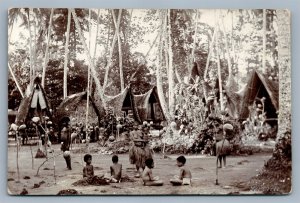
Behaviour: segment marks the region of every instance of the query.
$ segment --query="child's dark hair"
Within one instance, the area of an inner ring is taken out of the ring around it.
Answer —
[[[153,160],[152,158],[149,158],[145,160],[145,165],[149,168],[153,168],[153,166],[152,166],[154,161]]]
[[[88,154],[85,154],[84,157],[84,162],[87,162],[88,159],[92,159],[92,155]]]
[[[179,156],[177,159],[177,161],[183,164],[183,166],[186,162],[186,158],[183,156]]]
[[[118,161],[118,156],[117,155],[113,155],[112,157],[112,161],[113,163],[117,163]]]

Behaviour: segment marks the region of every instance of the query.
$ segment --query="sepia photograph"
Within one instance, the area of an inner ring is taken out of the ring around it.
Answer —
[[[290,10],[278,9],[122,9],[84,8],[10,8],[8,12],[8,64],[7,191],[9,195],[151,195],[286,195],[292,192],[291,93],[291,16]]]

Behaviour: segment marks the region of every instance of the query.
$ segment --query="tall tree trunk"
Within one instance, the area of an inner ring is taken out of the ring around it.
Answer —
[[[97,16],[97,23],[96,32],[95,43],[93,55],[93,62],[96,67],[95,61],[97,60],[95,60],[97,47],[98,43],[98,39],[99,25],[100,11],[100,9],[98,9]]]
[[[121,40],[119,30],[119,25],[117,25],[116,18],[113,10],[112,9],[112,14],[115,27],[117,35],[118,45],[119,62],[120,79],[121,88],[121,92],[123,91],[125,87],[124,80],[123,72],[122,59],[122,53]],[[120,22],[120,20],[122,13],[122,9],[119,10],[118,18],[119,16],[118,22]]]
[[[44,63],[42,75],[42,85],[44,88],[45,84],[45,78],[46,70],[49,58],[49,47],[51,35],[52,18],[53,18],[54,9],[52,7],[51,11],[49,23],[48,27],[47,40],[46,50],[45,52]]]
[[[8,45],[10,42],[11,36],[14,26],[14,22],[17,15],[13,15],[12,18],[13,18],[12,21],[11,26],[8,37]]]
[[[34,33],[33,31],[34,36],[33,51],[33,62],[34,66],[33,73],[33,78],[37,77],[36,76],[36,58],[37,52],[36,54],[37,50],[36,52],[37,48],[37,42],[36,35],[37,37],[36,28],[36,18],[34,14],[33,10],[32,8],[32,13],[34,21],[33,20],[33,25]]]
[[[173,55],[172,48],[171,23],[171,11],[172,10],[168,9],[168,16],[167,14],[168,20],[167,32],[168,43],[168,47],[169,71],[168,79],[169,83],[169,112],[172,120],[174,119],[175,107],[175,89],[174,91],[175,85],[175,73],[173,63]]]
[[[101,9],[98,9],[97,16],[97,24],[96,31],[95,44],[93,54],[93,63],[96,68],[96,53],[98,42],[98,38],[99,26],[100,10]],[[90,88],[90,94],[92,98],[94,95],[93,83],[93,79],[91,75],[90,80],[91,80],[90,83],[91,83]]]
[[[111,65],[112,57],[115,45],[115,43],[117,39],[117,32],[115,32],[113,39],[112,45],[110,50],[110,54],[108,60],[107,59],[107,64],[105,68],[105,73],[103,87],[103,89],[104,91],[107,85],[109,70]],[[117,27],[121,26],[120,25],[120,19],[121,19],[119,15],[118,18]]]
[[[287,130],[292,130],[291,123],[291,26],[290,28],[291,19],[290,12],[287,10],[278,9],[280,10],[276,10],[277,14],[278,34],[278,53],[279,75],[279,104],[278,127],[278,133],[277,138],[281,138]]]
[[[158,59],[159,59],[156,70],[156,75],[158,95],[161,103],[162,109],[166,118],[166,119],[169,123],[171,121],[168,109],[165,98],[163,89],[163,85],[161,72],[161,68],[163,65],[163,46],[162,46],[164,34],[163,33],[164,28],[165,10],[161,10],[161,19],[162,23],[161,25],[160,32],[158,33],[162,33],[160,35],[159,51],[159,55]]]
[[[215,38],[216,32],[216,25],[215,25],[213,34],[212,39],[212,43],[211,41],[210,46],[208,51],[208,55],[205,68],[204,75],[204,79],[208,78],[207,77],[208,69],[211,56],[211,55],[213,51],[214,42],[216,37]]]
[[[216,37],[215,46],[216,44],[216,52],[217,58],[218,74],[219,87],[220,99],[220,103],[221,111],[225,110],[224,109],[223,100],[223,95],[222,80],[221,71],[220,58],[220,54],[219,52],[220,48],[218,42],[219,26],[218,29],[216,32],[217,32]]]
[[[106,57],[109,51],[108,46],[109,46],[110,38],[111,24],[109,24],[108,27],[107,36],[106,43],[104,45],[105,49],[104,51],[103,58],[107,59],[105,61],[105,67],[106,67],[108,63],[108,59]],[[108,8],[108,12],[107,16],[108,14],[107,18],[109,19],[110,11]]]
[[[65,99],[67,96],[67,74],[69,73],[67,73],[69,54],[69,48],[68,50],[69,43],[70,29],[71,15],[71,11],[72,10],[68,9],[68,14],[67,29],[65,45],[65,49],[64,64],[64,70],[63,87],[63,98]]]
[[[88,82],[86,90],[87,97],[86,102],[87,100],[86,105],[86,112],[85,127],[87,133],[88,131],[88,124],[89,108],[89,104],[90,88],[90,71],[91,67],[89,65],[88,67]],[[91,55],[90,50],[91,52],[91,9],[89,9],[89,55]],[[89,136],[88,132],[86,136],[87,140],[87,148],[88,146]]]
[[[222,16],[222,27],[225,40],[226,55],[228,67],[228,78],[227,83],[228,85],[233,78],[231,77],[233,77],[232,74],[232,68],[231,59],[229,46],[228,42],[227,33],[224,23],[224,16]]]
[[[21,88],[21,87],[18,82],[12,69],[9,63],[8,64],[9,70],[15,82],[20,93],[22,97],[23,98],[24,98],[24,94]]]
[[[32,9],[29,9],[28,12],[28,25],[29,37],[29,41],[30,57],[30,75],[29,73],[30,77],[30,87],[32,87],[33,83],[34,76],[33,73],[34,72],[33,69],[34,71],[33,57],[32,39],[31,25],[30,22],[30,16]]]
[[[82,33],[80,25],[78,20],[74,9],[71,9],[72,13],[75,23],[77,30],[79,34],[80,40],[84,47],[85,52],[88,60],[91,72],[91,74],[94,80],[96,85],[97,91],[103,103],[103,106],[106,110],[106,104],[104,96],[104,92],[99,80],[97,77],[97,73],[94,66],[92,58],[89,53],[90,53],[87,45],[84,39],[83,33]]]
[[[162,33],[157,33],[156,37],[155,38],[150,47],[145,56],[145,60],[147,60],[147,56],[148,57],[150,52],[156,43],[157,40],[161,34]],[[141,66],[139,66],[131,76],[129,80],[129,81],[133,81],[132,80],[135,76]]]
[[[262,55],[263,53],[262,58],[262,63],[263,73],[266,73],[266,9],[263,9],[263,48]]]
[[[195,60],[196,62],[195,57],[195,49],[197,37],[198,23],[198,19],[199,11],[197,8],[196,13],[195,20],[196,22],[194,32],[193,40],[193,44],[191,56],[189,66],[189,74],[192,71],[193,63]]]

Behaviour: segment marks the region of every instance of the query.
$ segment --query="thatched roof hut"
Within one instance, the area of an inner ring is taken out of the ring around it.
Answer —
[[[47,98],[46,93],[44,89],[41,84],[40,78],[36,77],[34,80],[33,86],[32,87],[28,93],[23,99],[19,107],[17,116],[16,117],[16,124],[19,125],[23,123],[25,123],[33,117],[38,116],[43,120],[42,116],[47,116],[51,119],[50,105]]]
[[[165,120],[165,118],[158,95],[157,91],[157,87],[155,86],[145,93],[140,95],[134,95],[134,98],[135,106],[137,109],[138,114],[141,121],[150,121],[159,122]]]
[[[266,115],[268,119],[276,119],[277,117],[277,112],[279,108],[279,102],[278,98],[279,92],[279,84],[276,82],[270,80],[258,72],[259,71],[254,70],[249,77],[245,91],[241,101],[242,102],[240,112],[240,119],[246,119],[249,115],[249,106],[250,106],[255,102],[260,102],[260,101],[264,96],[265,100],[265,110],[267,114]]]
[[[83,106],[83,110],[84,110],[83,114],[85,113],[86,109],[87,92],[86,91],[71,95],[65,98],[57,108],[55,116],[58,123],[62,118],[67,117],[76,117],[80,110],[79,109],[80,106]],[[89,98],[89,104],[92,108],[90,109],[90,113],[95,113],[98,119],[98,123],[100,123],[100,115],[102,110],[97,108],[95,103],[92,97],[90,95]]]
[[[135,106],[134,98],[130,86],[127,86],[120,94],[113,96],[109,96],[105,95],[105,98],[107,107],[112,109],[114,114],[117,116],[122,117],[126,114],[127,115],[131,115],[136,121],[141,122],[141,121],[137,112],[137,110]]]

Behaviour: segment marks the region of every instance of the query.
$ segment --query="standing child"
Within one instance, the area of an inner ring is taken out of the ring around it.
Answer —
[[[68,170],[72,170],[71,163],[70,147],[71,139],[71,135],[69,127],[69,118],[62,120],[64,128],[61,130],[61,149],[63,152],[63,156],[66,162]]]
[[[185,166],[186,160],[187,159],[183,156],[179,156],[177,159],[177,165],[180,169],[180,171],[179,176],[175,176],[173,180],[172,178],[170,181],[172,184],[173,185],[191,185],[191,180],[192,176],[190,170]]]
[[[113,164],[111,167],[110,165],[111,177],[110,181],[116,183],[121,181],[122,171],[122,164],[119,164],[118,161],[118,157],[117,155],[113,155],[112,160]]]
[[[83,177],[85,178],[89,178],[94,176],[94,169],[92,163],[91,165],[92,160],[92,156],[89,154],[85,154],[84,158],[84,162],[86,162],[86,166],[83,169]]]
[[[147,160],[146,158],[145,164],[146,166],[142,174],[142,179],[144,183],[145,186],[162,186],[163,184],[163,183],[160,179],[159,181],[159,177],[153,177],[152,170],[153,167],[154,169],[154,162],[152,158],[148,158]]]

